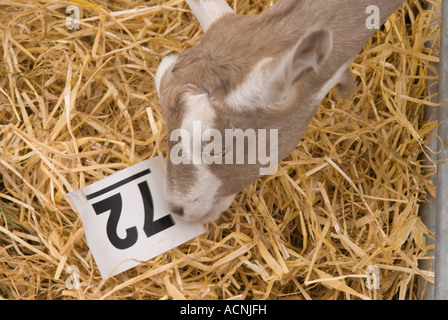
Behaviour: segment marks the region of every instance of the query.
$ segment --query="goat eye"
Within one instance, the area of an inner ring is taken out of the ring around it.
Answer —
[[[214,148],[211,149],[211,151],[208,147],[207,149],[210,150],[209,153],[210,158],[218,158],[223,157],[226,153],[226,148],[224,147],[220,150],[219,151]],[[204,152],[205,147],[203,147],[202,150]]]
[[[210,100],[214,99],[213,98],[213,96],[211,92],[207,90],[207,91],[204,92],[207,94],[207,98]]]
[[[214,152],[214,149],[213,152],[211,153],[211,157],[217,158],[221,157],[225,155],[226,151],[225,147],[220,150],[222,151]]]

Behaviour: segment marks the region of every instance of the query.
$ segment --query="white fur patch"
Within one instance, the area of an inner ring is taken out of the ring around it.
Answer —
[[[198,20],[200,24],[205,31],[216,21],[226,14],[234,12],[229,6],[226,1],[222,0],[186,0],[189,6]]]
[[[275,102],[268,100],[269,90],[266,86],[268,83],[264,71],[267,64],[271,63],[272,58],[265,58],[259,61],[243,83],[231,92],[226,98],[226,103],[236,111],[244,111],[253,110],[271,105]],[[351,63],[352,59],[342,66],[336,72],[320,89],[312,100],[314,104],[320,104],[331,89],[339,83],[344,73]],[[274,103],[279,106],[286,102],[288,97],[281,94],[277,96],[281,99]]]
[[[263,92],[263,88],[265,88],[267,79],[266,80],[264,70],[267,64],[272,63],[272,58],[264,58],[258,62],[242,84],[233,90],[226,98],[226,103],[236,111],[244,111],[251,110],[265,106],[269,103],[265,100],[265,92]]]
[[[213,126],[214,120],[216,115],[214,110],[211,106],[209,102],[207,94],[194,94],[188,93],[184,95],[186,111],[184,118],[182,122],[182,128],[191,131],[193,121],[200,121],[202,126],[203,130],[207,129]]]
[[[159,97],[160,99],[160,87],[162,79],[165,74],[167,70],[172,69],[173,65],[174,66],[177,61],[178,57],[176,54],[171,54],[173,55],[166,56],[160,63],[155,76],[155,86]]]
[[[216,115],[215,111],[210,105],[208,98],[206,94],[192,94],[188,93],[184,95],[186,111],[181,126],[181,128],[186,130],[190,133],[190,137],[196,141],[201,141],[204,131],[213,127],[214,122]],[[199,133],[193,130],[194,126],[194,122],[200,121],[200,125],[201,129]]]

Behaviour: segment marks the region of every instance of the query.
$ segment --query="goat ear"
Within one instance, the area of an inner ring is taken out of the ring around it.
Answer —
[[[292,49],[276,61],[272,60],[271,70],[263,70],[264,76],[270,79],[266,82],[269,86],[266,92],[271,95],[268,100],[275,104],[280,105],[284,103],[292,93],[297,80],[307,72],[313,70],[317,72],[320,66],[325,62],[331,51],[333,46],[332,35],[329,30],[319,29],[308,33],[300,39]]]
[[[297,78],[300,74],[308,69],[318,70],[318,69],[329,55],[332,49],[333,45],[332,33],[328,30],[320,29],[319,30],[313,31],[301,38],[287,57],[289,66],[286,66],[291,68],[285,71],[285,73],[291,72],[292,74],[286,76]]]
[[[234,13],[225,0],[185,0],[198,20],[204,31],[205,31],[215,22],[225,15],[229,13]]]
[[[162,80],[164,76],[168,70],[172,70],[176,63],[178,59],[178,57],[175,53],[165,57],[160,63],[155,76],[154,82],[157,93],[160,99],[161,96],[160,91],[160,89]]]
[[[235,90],[231,92],[227,98],[227,103],[231,106],[237,109],[256,108],[273,108],[284,106],[293,93],[295,85],[298,79],[307,72],[312,70],[318,71],[319,67],[323,64],[331,52],[333,44],[331,31],[319,29],[310,32],[305,35],[287,52],[283,55],[279,57],[264,58],[255,66],[251,73],[243,84]]]

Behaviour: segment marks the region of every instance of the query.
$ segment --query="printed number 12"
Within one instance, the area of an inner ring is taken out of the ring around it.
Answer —
[[[120,238],[117,233],[117,228],[122,209],[122,198],[120,193],[116,194],[92,205],[96,214],[99,215],[110,210],[110,214],[106,226],[106,233],[112,245],[118,249],[123,250],[132,246],[137,242],[138,236],[137,226],[126,229],[126,238]],[[144,208],[144,223],[143,230],[148,238],[158,233],[175,225],[175,223],[171,215],[169,214],[155,221],[154,220],[154,207],[151,193],[147,181],[138,184],[138,186],[142,197]]]

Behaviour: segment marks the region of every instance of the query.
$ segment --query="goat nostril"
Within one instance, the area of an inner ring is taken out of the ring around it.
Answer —
[[[171,207],[171,212],[179,216],[183,216],[184,215],[184,211],[183,208],[179,207],[173,207],[172,209]]]

